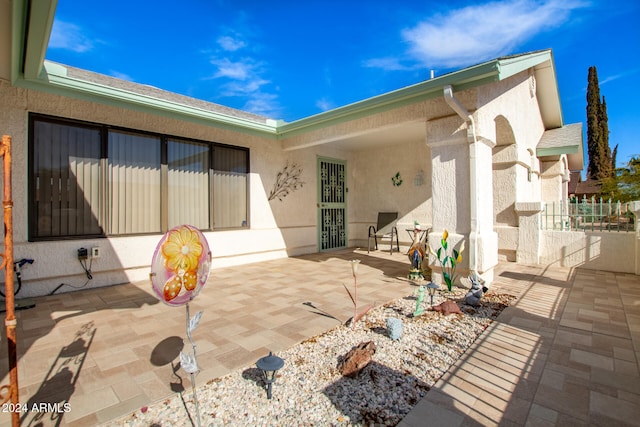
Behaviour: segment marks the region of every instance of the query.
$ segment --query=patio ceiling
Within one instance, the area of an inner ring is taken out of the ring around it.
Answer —
[[[360,134],[350,136],[339,140],[338,145],[340,148],[348,151],[360,151],[378,147],[398,145],[411,142],[426,140],[426,125],[424,121],[414,122],[403,123],[397,126],[383,128]]]
[[[334,147],[342,150],[355,152],[385,147],[426,140],[426,124],[424,120],[416,121],[405,122],[390,126],[373,128],[363,131],[323,138],[313,138],[305,142],[299,143],[295,143],[286,140],[282,142],[284,151],[290,151],[325,144],[330,144]]]

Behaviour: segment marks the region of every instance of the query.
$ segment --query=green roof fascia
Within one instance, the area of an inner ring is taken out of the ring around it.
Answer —
[[[12,85],[22,74],[23,66],[23,56],[25,52],[25,41],[27,36],[26,31],[26,19],[28,7],[28,2],[21,0],[13,0],[11,12],[12,13],[11,32],[11,81]]]
[[[545,125],[552,128],[557,126],[562,127],[564,124],[560,95],[552,49],[547,49],[526,54],[503,58],[499,59],[500,65],[500,75],[504,78],[512,76],[529,68],[533,68],[537,79],[543,78],[544,80],[553,82],[553,87],[546,86],[549,89],[544,92],[538,93],[539,102],[547,107],[547,115],[543,114],[543,119],[555,117],[558,119],[548,123],[545,120]],[[548,63],[549,67],[538,67],[540,64]]]
[[[50,34],[54,19],[57,5],[57,0],[33,0],[27,12],[28,22],[25,29],[26,33],[25,48],[23,62],[23,71],[25,79],[34,79],[39,76],[44,63],[45,56],[49,42]],[[27,21],[24,18],[23,22]]]
[[[58,0],[13,0],[13,28],[12,77],[14,85],[124,108],[132,108],[138,111],[166,116],[272,139],[281,139],[400,107],[441,96],[443,87],[450,84],[456,92],[501,80],[552,58],[550,50],[496,59],[358,102],[289,123],[281,124],[275,121],[263,124],[244,119],[189,106],[91,82],[71,78],[66,75],[66,68],[57,64],[48,63],[44,59]]]
[[[276,139],[276,125],[256,123],[252,121],[156,98],[67,77],[65,67],[45,61],[45,57],[58,0],[14,0],[12,7],[12,61],[11,76],[13,85],[59,95],[121,107],[183,120],[266,138]]]
[[[183,120],[266,138],[276,139],[276,123],[260,123],[170,101],[160,99],[120,89],[68,77],[64,66],[46,61],[39,79],[20,79],[14,83],[18,86],[69,97],[100,103],[117,107],[130,109],[151,114],[160,114],[166,117]]]
[[[450,73],[416,84],[341,107],[312,116],[278,126],[278,136],[283,139],[318,129],[323,128],[370,115],[387,111],[418,102],[443,96],[443,87],[450,84],[458,91],[497,81],[499,79],[497,61],[490,61],[473,67]]]
[[[538,157],[551,156],[566,154],[575,154],[580,152],[580,145],[568,145],[566,146],[557,147],[541,148],[537,148],[536,153]]]
[[[416,84],[312,116],[279,126],[278,131],[279,138],[285,138],[352,120],[398,108],[414,103],[443,96],[443,87],[450,84],[455,91],[459,91],[506,79],[525,70],[550,60],[553,65],[551,50],[544,50],[520,55],[496,59],[444,75]]]
[[[509,57],[505,57],[497,59],[500,72],[500,80],[503,80],[530,68],[532,68],[549,60],[553,65],[553,60],[552,51],[550,50],[545,50],[528,53],[520,55],[516,55]]]

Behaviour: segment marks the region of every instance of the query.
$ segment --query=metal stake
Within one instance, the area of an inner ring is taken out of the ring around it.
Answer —
[[[186,310],[186,324],[187,336],[192,346],[194,359],[197,366],[197,352],[195,343],[192,338],[191,333],[190,326],[190,322],[189,303],[185,304]],[[196,391],[195,378],[196,372],[190,372],[191,383],[197,420],[197,425],[200,427],[201,423],[198,401]]]

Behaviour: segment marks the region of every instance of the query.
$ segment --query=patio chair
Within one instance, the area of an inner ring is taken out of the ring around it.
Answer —
[[[378,238],[382,239],[385,238],[390,238],[390,254],[393,254],[393,242],[395,237],[396,248],[399,253],[399,243],[398,232],[396,227],[396,223],[398,216],[398,212],[379,212],[376,225],[369,226],[368,235],[368,254],[370,251],[372,238],[375,243],[375,249],[378,250]]]

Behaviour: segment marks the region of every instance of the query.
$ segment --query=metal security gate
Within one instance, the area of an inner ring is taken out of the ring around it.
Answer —
[[[324,158],[318,158],[318,211],[319,251],[325,251],[335,249],[346,248],[347,244],[346,213],[346,166],[345,162],[339,160]]]

